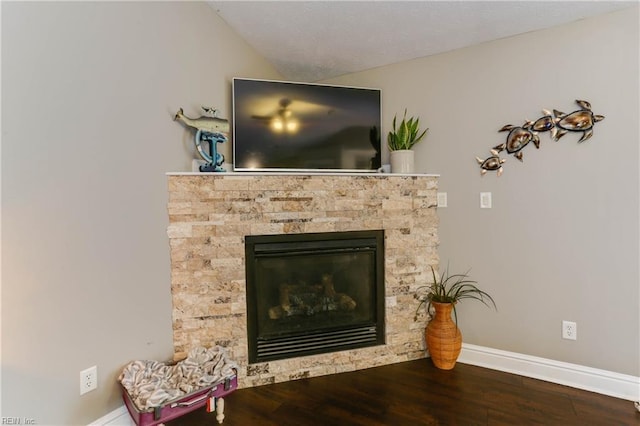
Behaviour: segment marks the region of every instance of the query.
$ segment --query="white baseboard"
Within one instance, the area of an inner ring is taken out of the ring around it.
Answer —
[[[89,426],[136,426],[124,405],[123,405],[118,408],[91,423]]]
[[[464,343],[458,362],[510,373],[568,386],[618,398],[634,401],[640,401],[640,377],[628,375],[532,356],[474,345]],[[88,426],[136,426],[124,405],[93,422]]]
[[[463,343],[462,350],[458,362],[506,372],[568,386],[618,398],[634,401],[640,400],[640,377],[632,376],[594,368],[501,350]]]

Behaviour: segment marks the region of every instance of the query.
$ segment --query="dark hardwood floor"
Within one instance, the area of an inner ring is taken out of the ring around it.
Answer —
[[[506,373],[458,363],[452,371],[444,371],[436,369],[429,358],[352,372],[238,390],[226,397],[224,426],[240,426],[367,425],[564,425],[640,425],[640,416],[632,402]],[[217,423],[214,414],[201,409],[166,424],[169,426],[192,426]]]

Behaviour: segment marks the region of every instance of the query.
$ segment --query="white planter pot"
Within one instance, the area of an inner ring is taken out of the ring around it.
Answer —
[[[414,160],[414,150],[397,150],[390,152],[391,173],[397,173],[410,174],[415,173]]]

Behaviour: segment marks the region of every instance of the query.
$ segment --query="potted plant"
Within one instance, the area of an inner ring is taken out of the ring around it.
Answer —
[[[465,299],[472,299],[480,301],[489,307],[497,308],[495,302],[491,296],[477,286],[477,282],[469,279],[468,273],[462,274],[449,274],[448,267],[439,277],[431,265],[433,284],[418,287],[415,296],[419,301],[415,319],[419,310],[426,304],[428,313],[431,317],[425,332],[428,351],[435,366],[448,371],[454,367],[461,350],[462,336],[457,324],[456,304]],[[455,322],[450,318],[453,310]],[[432,308],[436,315],[431,315]]]
[[[396,121],[397,117],[395,115],[392,124],[393,130],[388,133],[387,141],[390,152],[390,159],[392,172],[399,173],[414,173],[414,154],[412,147],[422,140],[428,130],[428,128],[421,132],[419,126],[419,118],[412,117],[407,120],[406,116],[407,110],[405,109],[403,118],[398,127],[396,129]]]

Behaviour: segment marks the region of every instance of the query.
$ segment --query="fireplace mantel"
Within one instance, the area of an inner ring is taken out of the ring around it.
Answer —
[[[297,177],[312,176],[358,176],[383,178],[392,177],[439,177],[439,174],[431,174],[417,173],[411,174],[389,173],[374,173],[360,172],[356,173],[348,172],[343,173],[325,172],[307,172],[303,173],[297,172],[246,172],[241,172],[166,172],[167,176],[222,176],[293,176]]]
[[[410,175],[371,173],[338,174],[258,173],[168,173],[169,199],[168,206],[174,341],[176,357],[196,346],[222,345],[228,348],[233,359],[240,365],[239,386],[246,387],[355,370],[425,357],[424,331],[425,315],[414,321],[416,305],[413,294],[417,286],[428,282],[429,265],[438,266],[438,219],[436,209],[438,175],[420,174]],[[385,229],[385,345],[255,364],[248,363],[244,236],[255,235],[372,230]]]

